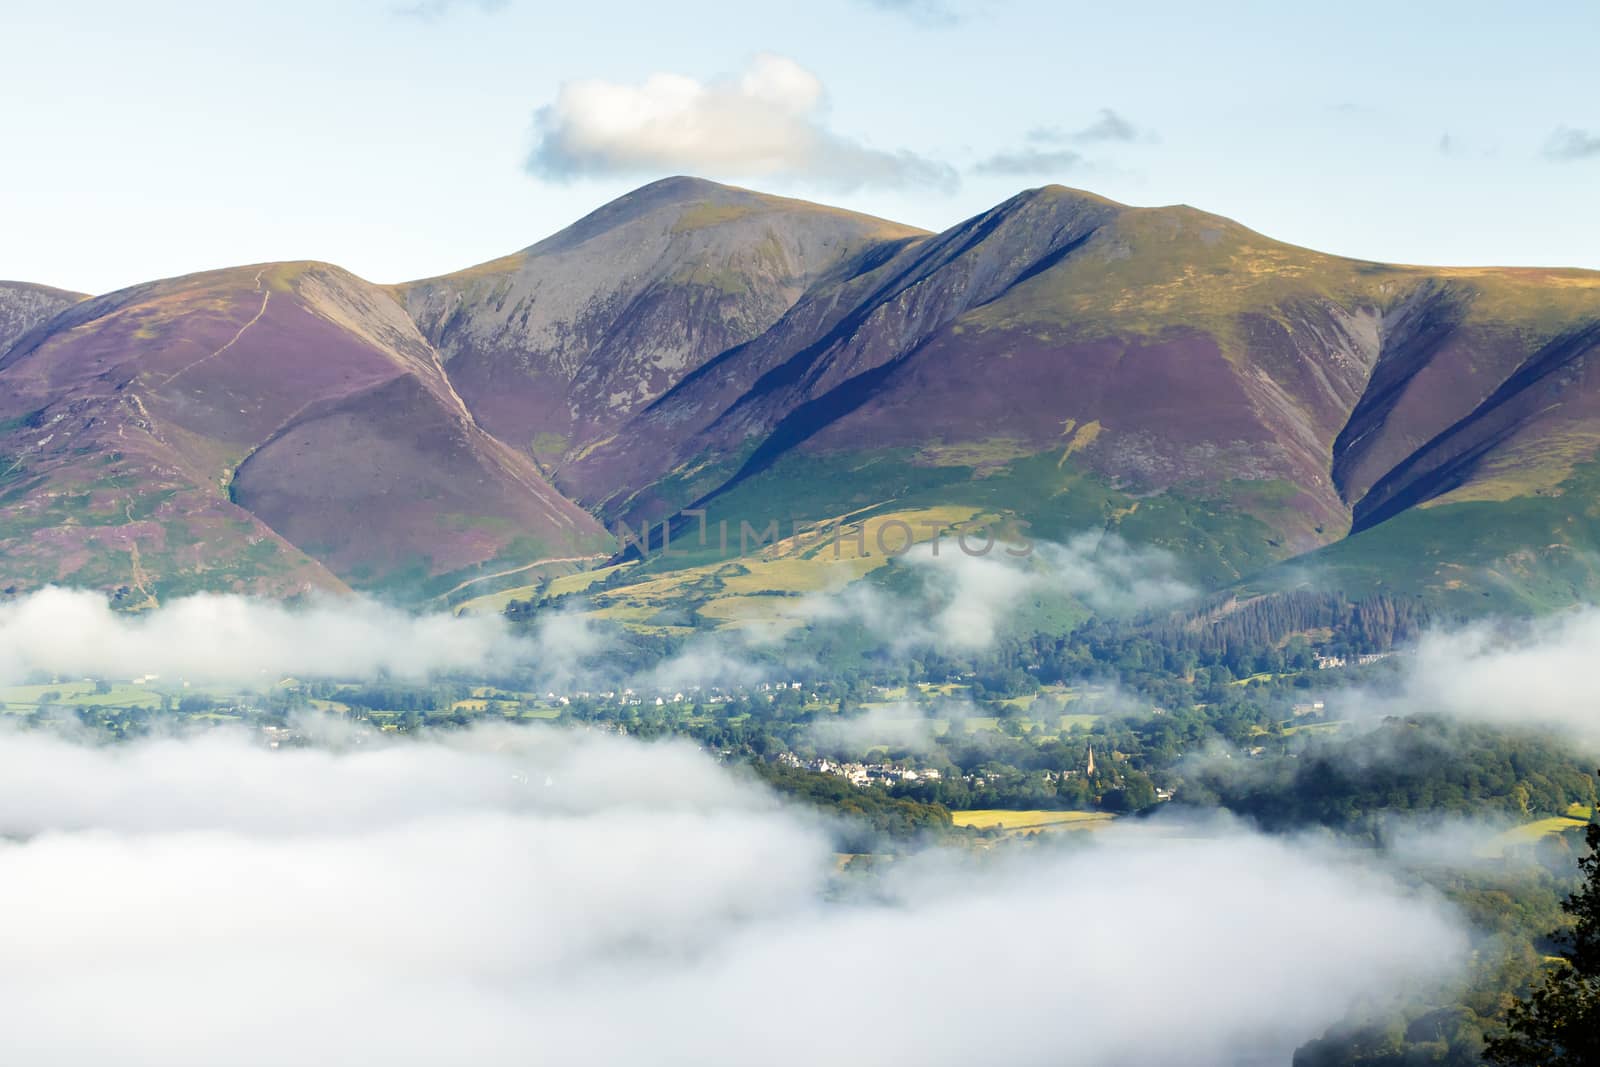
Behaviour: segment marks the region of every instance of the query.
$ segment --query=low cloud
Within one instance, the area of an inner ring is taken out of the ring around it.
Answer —
[[[1386,819],[1379,824],[1383,851],[1392,863],[1410,869],[1446,871],[1479,871],[1502,874],[1533,864],[1528,850],[1514,847],[1527,845],[1530,839],[1517,833],[1517,824],[1507,819],[1471,818],[1456,816],[1419,817],[1406,816]]]
[[[8,737],[0,748],[0,803],[10,840],[0,841],[0,992],[8,1003],[7,1047],[18,1062],[248,1065],[292,1062],[694,1064],[811,1063],[840,1053],[942,1062],[1078,1063],[1276,1063],[1363,1000],[1386,998],[1453,972],[1465,943],[1452,912],[1336,852],[1265,838],[1226,824],[1168,835],[1149,827],[1106,830],[1082,848],[1025,850],[1006,860],[926,852],[865,887],[835,873],[834,845],[820,824],[689,749],[536,727],[472,732],[445,741],[372,742],[339,752],[259,749],[234,736],[82,749],[51,737]],[[840,991],[840,961],[853,961],[863,979]]]
[[[834,715],[818,719],[809,729],[809,741],[818,751],[840,758],[859,757],[876,747],[886,747],[893,752],[929,752],[936,746],[936,723],[920,705],[910,702],[899,702],[894,704],[875,706],[857,715]]]
[[[562,85],[554,102],[537,112],[538,141],[527,167],[536,176],[562,180],[591,176],[628,175],[648,176],[676,172],[704,173],[718,176],[805,181],[843,191],[865,186],[954,188],[958,179],[948,165],[907,151],[883,151],[831,131],[825,123],[825,91],[818,77],[788,57],[760,54],[738,75],[703,81],[682,74],[657,73],[636,84],[581,79]]]
[[[1600,750],[1600,676],[1594,669],[1595,650],[1600,647],[1600,608],[1586,608],[1541,621],[1515,624],[1488,621],[1455,629],[1430,631],[1403,661],[1400,692],[1394,696],[1372,700],[1377,710],[1397,706],[1413,710],[1437,711],[1473,721],[1505,726],[1554,728]]]
[[[746,644],[736,635],[717,634],[693,638],[678,652],[655,667],[645,675],[640,684],[645,690],[666,692],[698,686],[716,686],[727,687],[748,686],[766,679],[772,672],[772,665],[756,665],[746,654]]]
[[[1131,545],[1115,534],[1089,530],[1061,543],[1036,543],[1022,556],[1021,548],[996,541],[988,553],[971,554],[950,543],[918,545],[899,560],[922,579],[918,594],[889,592],[868,580],[808,598],[800,613],[805,622],[853,621],[889,641],[899,652],[926,645],[946,651],[982,649],[992,646],[1014,615],[1030,601],[1041,598],[1073,598],[1102,613],[1123,614],[1171,606],[1197,595],[1195,589],[1182,579],[1177,559],[1159,548]]]
[[[905,557],[912,566],[920,571],[934,606],[930,614],[920,605],[912,605],[912,611],[927,620],[928,643],[941,648],[990,648],[1021,600],[1035,585],[1025,565],[993,556],[971,557],[959,551],[934,556],[930,550],[920,549]]]
[[[0,603],[0,684],[89,677],[120,681],[154,675],[163,681],[268,686],[286,677],[355,680],[381,678],[415,681],[457,672],[486,677],[518,674],[529,689],[567,690],[609,686],[622,680],[600,662],[617,639],[615,633],[584,614],[581,605],[540,614],[528,629],[516,629],[501,615],[414,614],[364,597],[326,598],[295,606],[230,594],[197,594],[140,614],[115,611],[103,595],[91,591],[49,588]],[[629,681],[651,692],[687,690],[694,686],[742,686],[790,673],[801,678],[816,665],[785,656],[785,623],[853,622],[893,649],[981,650],[992,646],[1016,613],[1040,598],[1073,598],[1102,613],[1120,614],[1173,605],[1193,595],[1172,556],[1158,549],[1131,546],[1114,535],[1087,532],[1062,544],[1038,543],[1025,558],[1012,557],[998,540],[986,555],[969,555],[948,538],[937,551],[922,543],[899,560],[917,579],[907,589],[890,591],[867,579],[787,604],[779,625],[697,635],[663,662]]]
[[[1568,162],[1600,157],[1600,134],[1586,129],[1567,127],[1560,127],[1551,134],[1546,143],[1544,150],[1545,157],[1558,161]]]
[[[365,598],[325,599],[298,608],[231,594],[200,594],[172,601],[157,609],[137,615],[113,611],[104,595],[90,591],[49,588],[0,604],[0,682],[16,682],[31,676],[133,678],[153,673],[166,680],[252,683],[275,682],[286,675],[351,679],[384,675],[413,681],[446,671],[494,672],[516,666],[544,665],[557,674],[602,649],[602,638],[581,618],[555,613],[541,620],[531,638],[516,636],[502,616],[458,617],[445,613],[415,615]]]
[[[1118,614],[1172,606],[1197,595],[1197,590],[1181,577],[1181,563],[1170,553],[1157,547],[1133,545],[1116,534],[1093,531],[1078,534],[1064,544],[1042,544],[1035,550],[1045,565],[1050,584],[1086,602],[1097,611]]]

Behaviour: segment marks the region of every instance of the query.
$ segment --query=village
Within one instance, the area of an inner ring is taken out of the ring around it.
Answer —
[[[865,683],[790,675],[743,683],[532,687],[439,680],[424,684],[382,680],[361,683],[286,678],[243,692],[145,673],[122,682],[38,678],[0,693],[12,721],[29,728],[60,722],[125,738],[163,731],[243,726],[270,750],[316,745],[326,732],[315,718],[362,722],[369,730],[344,734],[352,745],[382,735],[468,728],[483,722],[561,723],[571,729],[645,738],[684,737],[721,762],[756,758],[785,771],[831,778],[884,796],[950,799],[977,807],[1099,806],[1106,794],[1127,795],[1126,782],[1144,791],[1137,808],[1172,799],[1172,776],[1140,774],[1139,737],[1179,729],[1159,724],[1180,715],[1215,716],[1215,704],[1161,706],[1103,682],[1041,683],[1024,670],[1012,687],[959,668],[934,681]],[[1231,678],[1207,698],[1253,701],[1274,690],[1275,718],[1258,710],[1256,723],[1230,739],[1232,759],[1268,759],[1290,735],[1340,730],[1325,700],[1297,694],[1288,674]],[[1389,654],[1318,657],[1314,671],[1369,666]]]

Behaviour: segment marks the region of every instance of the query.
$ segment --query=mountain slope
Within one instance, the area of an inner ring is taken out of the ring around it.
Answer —
[[[35,284],[0,280],[0,356],[28,332],[50,319],[63,310],[84,299],[84,295]]]
[[[70,580],[155,595],[195,588],[234,588],[281,593],[320,587],[425,588],[486,567],[594,552],[607,542],[596,522],[549,487],[531,461],[479,429],[441,371],[435,353],[392,297],[342,270],[322,264],[294,263],[235,269],[153,283],[77,304],[0,359],[0,451],[6,454],[0,541],[11,585]]]
[[[1196,584],[1278,587],[1312,577],[1471,604],[1539,607],[1600,592],[1600,515],[1589,506],[1600,477],[1600,274],[1584,271],[1396,266],[1294,248],[1189,206],[1138,208],[1057,186],[1027,191],[940,234],[693,179],[667,179],[631,193],[522,253],[443,277],[379,288],[326,264],[273,264],[157,282],[90,300],[29,286],[0,286],[8,350],[0,359],[0,588],[63,580],[126,589],[133,600],[194,588],[365,588],[460,600],[532,580],[538,567],[578,565],[615,547],[600,521],[667,520],[789,525],[846,516],[966,517],[1051,540],[1100,529],[1174,551]],[[715,563],[707,550],[690,560],[655,557],[612,582]],[[773,591],[746,574],[747,609]],[[730,579],[696,571],[711,597]]]
[[[562,472],[563,485],[580,499],[631,519],[662,517],[697,502],[731,518],[779,495],[797,517],[816,519],[869,505],[931,501],[930,484],[944,502],[980,502],[1056,536],[1086,522],[1135,534],[1194,557],[1208,581],[1225,581],[1443,495],[1550,491],[1598,445],[1585,364],[1600,317],[1600,275],[1585,272],[1397,267],[1330,256],[1272,241],[1230,221],[1185,207],[1141,209],[1054,187],[1031,191],[850,278],[823,280],[765,335],[710,362]]]
[[[865,216],[685,177],[652,183],[596,211],[567,229],[519,253],[458,273],[397,287],[403,301],[444,359],[452,381],[485,427],[554,467],[613,433],[626,417],[648,404],[714,355],[761,335],[817,280],[877,249],[916,238],[921,231]]]

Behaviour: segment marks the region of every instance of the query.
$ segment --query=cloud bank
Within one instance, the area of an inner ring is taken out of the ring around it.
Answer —
[[[586,667],[608,647],[609,636],[577,610],[543,613],[529,632],[518,632],[500,615],[415,614],[363,597],[327,598],[296,606],[231,594],[196,594],[136,615],[113,610],[102,593],[49,588],[0,603],[0,685],[59,678],[131,679],[153,674],[165,682],[270,685],[285,677],[349,680],[385,677],[415,682],[450,672],[492,677],[526,669],[539,689],[599,684]],[[1015,612],[1037,597],[1073,597],[1102,612],[1119,613],[1169,605],[1193,595],[1170,554],[1128,544],[1113,535],[1086,533],[1059,545],[1040,543],[1025,560],[1010,557],[1000,543],[987,556],[969,556],[949,540],[936,552],[925,543],[901,558],[920,578],[920,588],[897,594],[864,581],[802,599],[794,614],[807,623],[855,622],[894,649],[970,650],[991,647]],[[768,678],[776,667],[767,655],[779,634],[755,630],[747,634],[719,633],[700,636],[634,682],[653,690],[676,690],[698,685],[744,685]]]
[[[1197,594],[1183,578],[1177,558],[1158,548],[1132,545],[1111,532],[1085,531],[1062,543],[1037,543],[1021,558],[1011,555],[1009,547],[997,541],[987,554],[972,555],[951,544],[920,544],[900,559],[923,579],[920,596],[890,592],[869,582],[858,582],[837,591],[811,595],[802,606],[801,617],[809,623],[855,621],[902,651],[927,645],[942,650],[971,650],[991,647],[1008,622],[1029,601],[1041,598],[1072,598],[1102,613],[1121,614],[1172,606]]]
[[[1545,620],[1513,626],[1486,621],[1458,629],[1430,631],[1404,661],[1400,693],[1376,701],[1377,708],[1439,711],[1475,721],[1502,726],[1554,728],[1600,751],[1600,676],[1595,669],[1596,650],[1600,648],[1600,609],[1590,607]]]
[[[878,150],[832,131],[825,124],[825,91],[817,76],[787,57],[762,53],[737,75],[704,81],[680,74],[655,73],[636,85],[593,79],[562,84],[555,100],[536,114],[538,142],[528,161],[528,170],[537,176],[561,180],[590,176],[639,175],[685,172],[729,177],[800,180],[843,191],[865,186],[953,188],[956,172],[942,163],[908,152]]]
[[[906,751],[924,753],[934,749],[937,735],[933,718],[915,702],[899,702],[893,704],[873,707],[858,715],[820,717],[808,730],[810,743],[822,753],[840,758],[860,757],[875,747],[885,746],[892,752]]]
[[[579,620],[555,614],[542,621],[532,639],[515,636],[502,616],[457,617],[446,613],[416,615],[364,598],[325,599],[299,608],[231,594],[200,594],[175,600],[146,614],[114,612],[103,595],[92,591],[49,588],[0,604],[0,682],[17,682],[33,674],[129,679],[148,674],[200,682],[275,682],[283,676],[367,678],[382,674],[411,681],[447,671],[493,672],[519,665],[547,663],[553,671],[599,648],[599,637]]]
[[[370,743],[339,752],[257,750],[229,736],[81,750],[53,737],[5,737],[0,753],[6,840],[0,842],[0,992],[8,1008],[6,1048],[19,1063],[278,1064],[287,1062],[693,1064],[805,1064],[843,1055],[932,1063],[1275,1063],[1365,997],[1380,998],[1446,974],[1460,958],[1463,936],[1445,911],[1339,856],[1225,827],[1173,837],[1109,830],[1089,849],[1037,849],[991,863],[936,854],[901,863],[868,893],[835,876],[833,846],[822,828],[691,750],[536,728],[473,732],[446,742]]]

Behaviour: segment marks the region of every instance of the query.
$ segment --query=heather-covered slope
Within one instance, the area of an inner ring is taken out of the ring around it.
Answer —
[[[970,501],[1055,531],[1075,522],[1115,527],[1197,556],[1213,582],[1337,539],[1349,530],[1436,497],[1550,491],[1600,443],[1584,366],[1600,317],[1600,276],[1588,272],[1411,268],[1344,259],[1288,246],[1193,208],[1132,208],[1053,186],[1034,190],[851,277],[821,282],[765,335],[712,361],[561,473],[567,490],[616,514],[655,518],[697,501],[731,514],[778,496],[809,519],[891,502]]]
[[[1325,274],[1344,261],[1270,242],[1225,220],[1186,209],[1130,209],[1090,195],[1054,187],[1032,191],[893,258],[864,275],[815,290],[766,336],[707,367],[646,412],[626,434],[565,472],[583,498],[616,499],[656,475],[640,462],[701,469],[690,494],[713,492],[752,477],[794,448],[817,453],[903,447],[932,467],[974,456],[1019,458],[1049,451],[1137,493],[1181,487],[1214,494],[1222,481],[1281,482],[1291,490],[1284,539],[1307,547],[1349,521],[1328,470],[1331,447],[1377,358],[1377,309],[1356,300],[1343,305],[1324,294]],[[629,455],[623,440],[690,427],[664,454]],[[660,510],[648,490],[629,507]]]
[[[147,284],[76,305],[0,359],[0,453],[5,453],[0,541],[8,586],[60,581],[126,589],[135,599],[197,587],[281,593],[344,585],[421,590],[476,571],[595,552],[607,543],[596,522],[544,483],[531,460],[481,431],[452,390],[433,352],[402,308],[386,293],[331,265],[300,263],[241,268]]]
[[[1589,513],[1600,456],[1600,385],[1588,367],[1600,344],[1600,274],[1585,271],[1400,267],[1297,249],[1191,207],[1135,208],[1060,186],[1027,191],[936,236],[841,211],[689,179],[667,179],[632,193],[524,252],[449,276],[381,289],[325,264],[275,264],[158,282],[87,301],[35,287],[0,286],[0,317],[14,339],[0,363],[0,587],[67,580],[149,593],[207,586],[281,591],[351,585],[462,599],[531,580],[540,561],[576,562],[614,548],[599,521],[671,518],[698,504],[735,524],[897,514],[977,517],[1055,539],[1098,528],[1174,550],[1200,585],[1297,582],[1313,570],[1271,570],[1298,558],[1340,583],[1507,604],[1552,604],[1600,591],[1600,519]],[[642,574],[678,566],[658,558]]]
[[[876,251],[914,238],[922,232],[874,218],[685,177],[654,183],[605,206],[569,228],[521,252],[451,275],[397,287],[406,305],[444,360],[453,383],[486,428],[554,469],[616,431],[617,427],[711,357],[763,334],[817,280]]]

